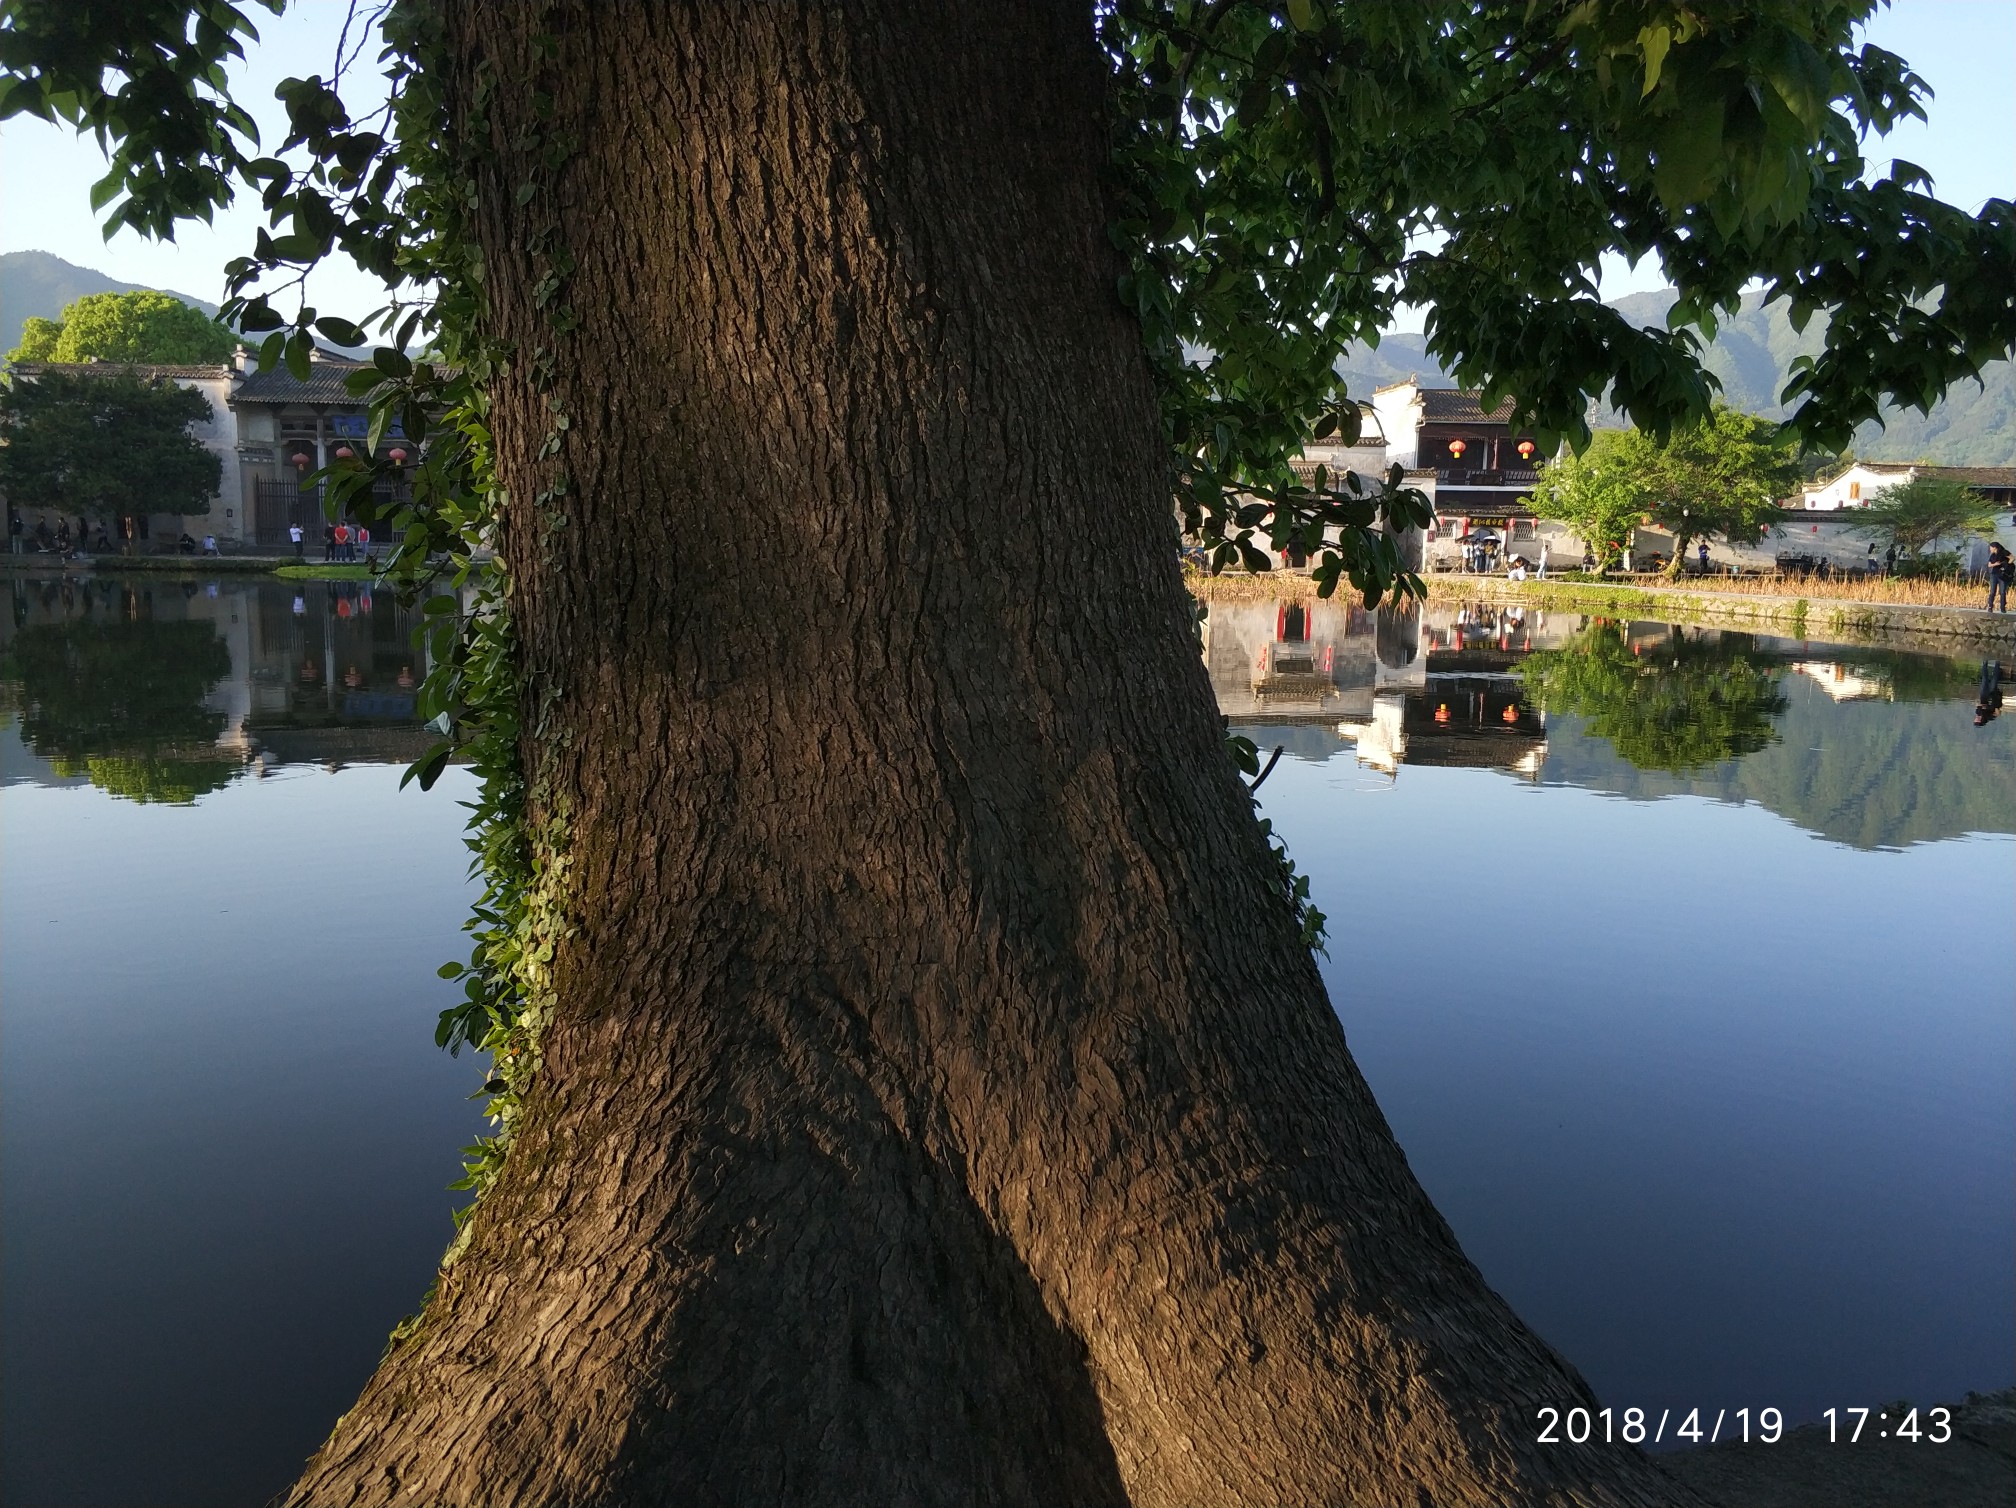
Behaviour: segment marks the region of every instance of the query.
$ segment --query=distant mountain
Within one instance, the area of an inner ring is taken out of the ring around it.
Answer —
[[[1426,352],[1424,334],[1395,332],[1385,335],[1376,348],[1362,342],[1352,342],[1338,366],[1338,370],[1347,380],[1349,394],[1361,400],[1368,400],[1376,389],[1417,377],[1425,386],[1453,386],[1453,380],[1437,360]]]
[[[2016,365],[2006,360],[1990,365],[1980,384],[1962,382],[1926,415],[1910,409],[1889,412],[1886,426],[1868,424],[1858,430],[1853,445],[1856,456],[1871,460],[1925,460],[1948,465],[2016,465]],[[1732,406],[1769,418],[1783,418],[1788,410],[1777,401],[1794,358],[1819,352],[1826,321],[1816,316],[1803,334],[1793,331],[1785,301],[1766,306],[1760,293],[1745,296],[1740,313],[1721,322],[1706,365],[1724,384],[1724,397]],[[1628,295],[1613,306],[1640,326],[1662,325],[1676,295],[1669,291]]]
[[[0,254],[0,354],[19,345],[27,319],[34,317],[58,320],[64,307],[81,296],[108,292],[119,293],[143,290],[146,286],[123,282],[39,250]],[[214,317],[218,305],[170,290],[160,290]]]
[[[1855,454],[1869,460],[1927,460],[1948,465],[2016,465],[2016,365],[2004,360],[1988,369],[1981,384],[1962,383],[1927,415],[1905,409],[1889,414],[1887,427],[1866,424],[1854,439]],[[1707,356],[1707,367],[1723,382],[1723,398],[1734,407],[1767,417],[1783,418],[1787,409],[1777,401],[1795,357],[1818,352],[1825,323],[1816,317],[1803,335],[1792,330],[1784,303],[1765,306],[1761,294],[1746,296],[1740,314],[1722,321]],[[1390,334],[1375,348],[1354,342],[1338,366],[1354,396],[1365,400],[1377,388],[1417,376],[1428,385],[1454,382],[1427,350],[1420,334]],[[1662,325],[1676,295],[1670,290],[1624,296],[1612,305],[1640,326]],[[1613,411],[1597,422],[1624,423]]]

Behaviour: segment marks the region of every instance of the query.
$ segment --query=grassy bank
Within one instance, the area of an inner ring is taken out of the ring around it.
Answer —
[[[73,557],[67,561],[46,553],[16,556],[0,556],[7,569],[27,573],[65,574],[92,571],[211,576],[222,574],[244,575],[269,573],[275,562],[270,558],[229,556],[215,557],[176,555],[127,556],[115,554]]]
[[[361,563],[308,563],[281,565],[273,568],[271,574],[281,578],[295,579],[341,581],[372,581],[378,579],[373,569]]]
[[[65,561],[48,554],[0,557],[7,569],[27,574],[72,574],[90,571],[113,573],[201,577],[267,575],[296,580],[371,581],[378,579],[373,567],[360,563],[294,562],[285,557],[229,556],[222,557],[86,555]]]

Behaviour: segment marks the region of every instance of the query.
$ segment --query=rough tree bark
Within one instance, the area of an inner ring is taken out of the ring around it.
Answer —
[[[1357,1070],[1226,754],[1179,577],[1161,434],[1139,332],[1119,306],[1102,194],[1104,76],[1085,4],[675,6],[470,0],[450,7],[458,79],[494,69],[481,225],[499,334],[555,350],[572,492],[558,528],[535,508],[546,407],[521,361],[495,393],[531,775],[572,834],[571,921],[542,1075],[512,1156],[413,1337],[393,1352],[290,1495],[294,1504],[1649,1504],[1680,1495],[1634,1452],[1533,1446],[1535,1405],[1588,1400],[1585,1386],[1486,1286],[1417,1185]],[[578,148],[560,177],[579,331],[556,341],[535,304],[532,210],[517,207],[542,87]]]

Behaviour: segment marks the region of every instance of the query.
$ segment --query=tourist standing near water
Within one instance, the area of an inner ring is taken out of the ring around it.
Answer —
[[[2016,560],[1999,540],[1990,543],[1988,565],[1988,590],[1987,611],[2007,611],[2008,594],[2012,579],[2016,579]]]
[[[289,526],[289,535],[297,561],[304,559],[303,543],[304,539],[304,530],[300,524],[296,523]]]

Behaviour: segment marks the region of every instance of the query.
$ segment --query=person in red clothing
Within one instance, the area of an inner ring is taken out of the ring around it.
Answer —
[[[336,558],[338,562],[351,560],[351,532],[346,524],[338,523],[335,528],[334,535],[336,546]]]

